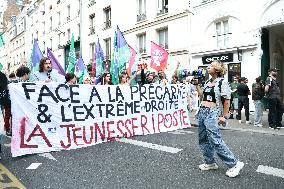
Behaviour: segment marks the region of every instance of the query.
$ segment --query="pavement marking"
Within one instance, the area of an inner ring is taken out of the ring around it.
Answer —
[[[5,166],[0,163],[0,188],[4,188],[2,189],[9,188],[22,189],[26,189],[26,187],[11,173]]]
[[[173,131],[167,133],[179,135],[188,134],[192,134],[195,132],[183,130],[177,130]]]
[[[162,151],[172,153],[177,153],[183,150],[181,149],[172,147],[164,146],[156,144],[149,143],[135,140],[123,138],[119,139],[116,140],[120,142],[121,142],[135,145],[144,147],[148,148]]]
[[[49,153],[44,153],[40,154],[37,155],[47,158],[51,160],[58,161],[53,157],[55,156],[53,156]]]
[[[256,171],[257,172],[266,174],[275,176],[284,178],[284,170],[282,169],[275,168],[267,166],[259,165]]]
[[[35,169],[36,169],[43,163],[33,163],[27,168],[25,169],[32,169],[30,170]]]

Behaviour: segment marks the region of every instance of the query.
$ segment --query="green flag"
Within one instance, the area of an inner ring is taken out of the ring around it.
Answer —
[[[76,58],[75,54],[74,41],[74,36],[72,32],[72,35],[70,47],[69,57],[68,61],[69,59],[69,64],[67,70],[68,73],[74,73],[75,71]]]
[[[0,47],[3,47],[4,45],[3,33],[0,33]]]
[[[2,71],[3,67],[3,66],[0,62],[0,71]]]

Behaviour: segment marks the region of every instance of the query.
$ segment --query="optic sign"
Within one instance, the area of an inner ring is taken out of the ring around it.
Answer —
[[[233,53],[230,53],[226,54],[222,54],[210,56],[206,56],[202,57],[202,60],[203,64],[209,64],[213,61],[216,60],[220,60],[222,62],[233,62]]]
[[[14,157],[29,154],[80,148],[114,140],[121,137],[129,137],[171,131],[188,127],[190,126],[187,108],[187,93],[184,85],[155,85],[133,86],[116,85],[111,86],[95,85],[70,85],[55,83],[15,83],[9,85],[12,105],[13,131],[11,146],[12,156]]]

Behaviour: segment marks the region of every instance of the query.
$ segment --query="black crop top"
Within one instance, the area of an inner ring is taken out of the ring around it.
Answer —
[[[207,85],[205,89],[204,87],[203,96],[203,101],[207,101],[216,103],[216,101],[214,89],[215,86],[211,86],[211,87]]]

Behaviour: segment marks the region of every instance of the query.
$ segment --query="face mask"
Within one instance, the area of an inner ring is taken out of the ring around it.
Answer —
[[[272,73],[272,76],[275,77],[277,76],[277,73]]]

